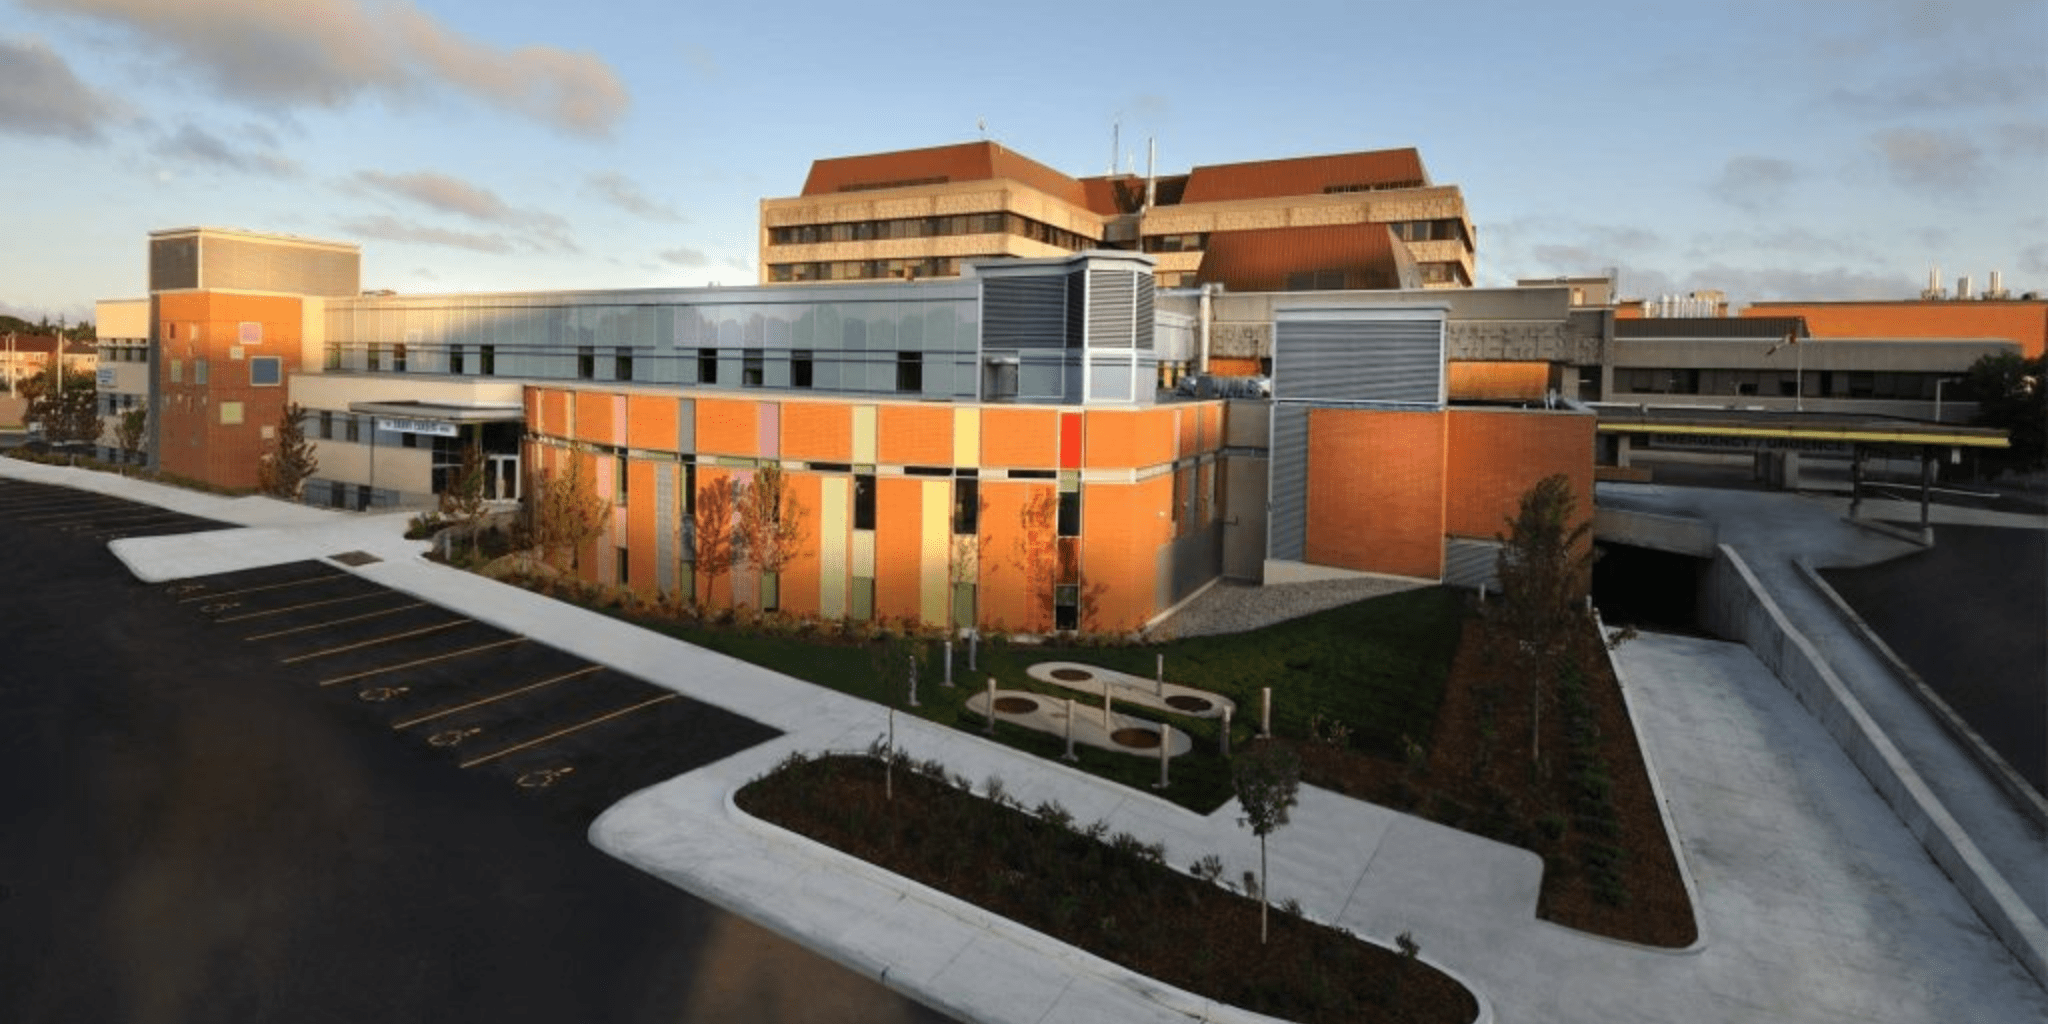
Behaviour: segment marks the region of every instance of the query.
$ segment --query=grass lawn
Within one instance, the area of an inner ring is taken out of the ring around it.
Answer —
[[[1028,678],[1025,669],[1040,661],[1072,660],[1150,678],[1158,655],[1164,654],[1168,681],[1219,693],[1237,702],[1231,747],[1238,750],[1256,734],[1261,687],[1273,688],[1273,729],[1281,738],[1306,739],[1314,716],[1347,724],[1355,750],[1398,760],[1404,736],[1426,743],[1432,733],[1464,615],[1457,595],[1434,587],[1359,602],[1248,633],[1192,638],[1145,646],[1073,647],[993,641],[981,645],[977,672],[968,672],[965,645],[955,642],[954,689],[941,688],[943,645],[932,640],[860,644],[642,619],[636,621],[704,647],[961,730],[982,730],[986,720],[963,705],[993,675],[1002,689],[1040,692],[1056,699],[1080,694]],[[1167,722],[1193,735],[1196,750],[1173,760],[1166,798],[1200,813],[1209,813],[1231,797],[1228,762],[1217,753],[1221,722],[1119,704],[1118,713]],[[1157,758],[1079,746],[1080,769],[1142,789],[1158,779]],[[1065,749],[1060,737],[999,723],[995,738],[1009,746],[1055,758]],[[913,651],[920,657],[919,709],[908,709],[903,675]],[[878,658],[895,668],[885,682]]]

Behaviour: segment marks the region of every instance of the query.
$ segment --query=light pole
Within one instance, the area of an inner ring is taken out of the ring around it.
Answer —
[[[1803,351],[1799,346],[1800,340],[1795,331],[1788,331],[1784,340],[1771,346],[1765,353],[1767,358],[1786,346],[1792,346],[1795,352],[1795,412],[1803,412]]]
[[[1942,389],[1945,384],[1962,382],[1963,378],[1951,378],[1938,379],[1935,383],[1934,422],[1938,423],[1942,422],[1942,408],[1943,402]]]

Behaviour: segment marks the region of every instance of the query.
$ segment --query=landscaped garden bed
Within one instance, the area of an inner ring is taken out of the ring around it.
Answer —
[[[737,804],[748,812],[1176,987],[1249,1010],[1293,1021],[1471,1022],[1477,1015],[1477,1002],[1462,985],[1406,952],[1396,952],[1284,912],[1271,915],[1269,940],[1260,944],[1259,902],[1217,883],[1220,861],[1203,878],[1173,870],[1161,861],[1161,850],[1098,824],[1079,826],[1055,804],[1025,810],[1004,796],[999,781],[987,784],[988,799],[971,794],[966,778],[948,777],[937,763],[914,765],[897,755],[892,778],[885,782],[884,750],[873,756],[794,757],[738,793]]]

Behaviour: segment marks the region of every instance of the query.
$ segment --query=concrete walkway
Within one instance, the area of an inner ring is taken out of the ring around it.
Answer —
[[[1272,845],[1272,895],[1383,943],[1412,930],[1426,959],[1468,982],[1490,1018],[1507,1021],[1914,1021],[2048,1019],[2048,996],[1998,943],[1831,740],[1759,662],[1740,646],[1651,635],[1624,646],[1618,657],[1644,746],[1660,775],[1684,859],[1696,873],[1702,941],[1689,952],[1651,951],[1584,935],[1534,919],[1541,866],[1535,855],[1312,788]],[[861,749],[888,728],[883,709],[419,558],[397,518],[317,513],[318,520],[279,530],[274,510],[207,498],[197,513],[236,522],[262,519],[264,529],[116,542],[115,552],[146,580],[365,550],[384,560],[356,570],[366,577],[787,730],[784,737],[630,796],[592,824],[592,841],[609,852],[964,1019],[984,1022],[1254,1020],[1162,987],[1032,932],[753,820],[733,809],[730,793],[792,750]],[[1184,867],[1205,853],[1222,856],[1232,877],[1257,865],[1257,841],[1237,824],[1234,804],[1200,816],[1141,793],[923,721],[898,720],[898,744],[978,781],[996,777],[1026,804],[1056,798],[1077,816],[1166,846],[1169,863]],[[165,505],[164,488],[0,459],[0,474],[80,486]]]

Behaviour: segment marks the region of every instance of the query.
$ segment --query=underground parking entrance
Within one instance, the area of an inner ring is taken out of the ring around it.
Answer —
[[[1699,591],[1712,560],[1648,547],[1598,541],[1592,572],[1592,594],[1608,627],[1633,627],[1639,630],[1711,636],[1699,622]]]

